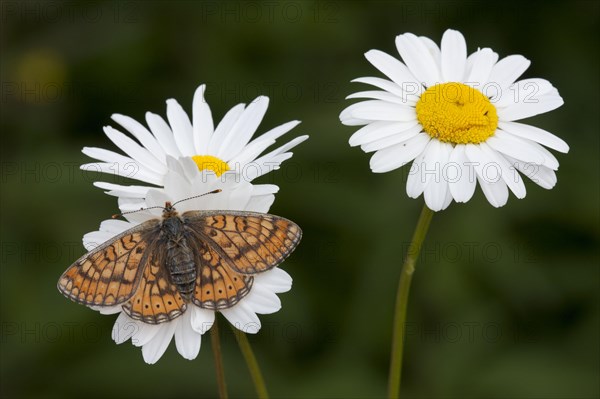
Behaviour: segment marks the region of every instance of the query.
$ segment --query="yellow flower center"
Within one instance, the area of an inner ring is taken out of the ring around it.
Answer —
[[[209,155],[196,155],[192,156],[192,160],[197,164],[199,171],[208,170],[215,172],[216,176],[219,178],[222,174],[230,169],[229,165],[224,161],[216,157]]]
[[[429,87],[421,96],[416,105],[417,119],[430,136],[441,141],[455,144],[480,143],[485,141],[494,134],[498,124],[498,118],[496,109],[486,96],[478,90],[464,84],[455,82],[449,82]]]

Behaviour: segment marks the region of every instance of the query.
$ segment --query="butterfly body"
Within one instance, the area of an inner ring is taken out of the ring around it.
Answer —
[[[189,305],[216,310],[232,307],[248,294],[252,286],[254,275],[271,269],[281,263],[297,247],[302,235],[299,226],[288,220],[274,215],[251,212],[227,211],[191,211],[180,214],[167,202],[161,219],[153,219],[132,228],[107,241],[80,258],[63,273],[58,283],[58,289],[67,297],[81,304],[96,307],[120,306],[131,318],[151,324],[157,324],[178,318]]]
[[[186,303],[191,301],[191,296],[194,290],[195,283],[197,276],[197,269],[194,257],[194,252],[188,243],[188,238],[189,234],[186,234],[186,227],[182,219],[176,213],[164,215],[161,227],[161,238],[166,241],[166,266],[171,280]]]

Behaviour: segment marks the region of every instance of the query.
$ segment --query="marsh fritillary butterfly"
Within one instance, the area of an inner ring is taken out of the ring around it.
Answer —
[[[252,286],[254,275],[271,269],[283,262],[298,245],[302,234],[300,227],[290,220],[269,214],[240,211],[189,211],[180,215],[168,201],[164,208],[162,218],[149,220],[120,234],[84,255],[68,268],[59,279],[58,288],[65,296],[81,304],[98,307],[120,305],[131,318],[151,324],[157,324],[173,320],[182,314],[190,304],[207,309],[218,310],[232,307],[248,294]]]

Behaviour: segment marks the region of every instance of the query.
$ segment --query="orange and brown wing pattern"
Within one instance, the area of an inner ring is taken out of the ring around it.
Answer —
[[[129,230],[106,242],[83,256],[67,269],[60,278],[57,285],[60,292],[74,301],[89,306],[112,306],[125,302],[133,295],[140,279],[150,244],[145,237],[144,231],[158,226],[158,221],[153,220]]]
[[[148,261],[135,294],[123,305],[123,309],[131,318],[151,324],[157,324],[169,321],[181,315],[186,310],[186,305],[175,285],[170,282],[164,266],[164,257],[166,250],[161,244],[154,249],[152,258]]]
[[[207,309],[216,310],[229,308],[235,305],[241,299],[249,293],[253,282],[253,277],[237,273],[228,266],[228,262],[222,258],[218,251],[208,245],[203,245],[201,243],[197,245],[197,251],[196,264],[199,265],[195,288],[192,298],[192,302],[198,306]]]
[[[198,233],[206,244],[215,250],[232,270],[242,274],[255,274],[269,270],[283,262],[297,246],[301,238],[302,233],[300,227],[292,221],[274,215],[249,212],[221,211],[208,212],[191,211],[183,214],[184,221],[189,228]]]

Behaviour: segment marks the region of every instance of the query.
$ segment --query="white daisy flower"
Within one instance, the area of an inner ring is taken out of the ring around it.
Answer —
[[[167,122],[160,116],[147,111],[146,118],[148,128],[130,117],[119,114],[112,115],[112,119],[128,131],[135,140],[111,126],[104,127],[105,134],[125,155],[101,148],[85,147],[83,153],[99,161],[82,165],[81,170],[102,172],[134,179],[157,186],[163,186],[168,169],[167,160],[169,156],[179,160],[192,159],[199,170],[211,170],[218,176],[236,174],[238,179],[250,182],[256,178],[279,168],[282,162],[293,155],[288,151],[309,137],[305,135],[297,137],[280,147],[261,155],[269,147],[279,138],[297,125],[300,121],[291,121],[274,128],[251,141],[267,110],[269,99],[262,95],[248,105],[239,104],[229,110],[215,129],[210,109],[204,98],[205,85],[200,85],[194,94],[192,121],[176,100],[172,99],[167,100]],[[150,186],[126,186],[97,181],[95,185],[122,199],[123,210],[138,209]]]
[[[247,182],[237,182],[233,175],[225,179],[218,178],[213,171],[200,172],[193,161],[189,158],[183,161],[184,168],[179,168],[180,163],[167,156],[168,170],[163,178],[165,186],[164,190],[152,189],[148,190],[144,207],[163,206],[166,201],[176,201],[221,188],[222,192],[191,199],[177,204],[177,210],[181,213],[191,210],[240,210],[260,212],[267,212],[273,201],[273,194],[264,194],[264,187],[253,185]],[[192,360],[198,355],[201,344],[201,335],[210,329],[215,319],[215,311],[206,309],[190,304],[182,315],[171,321],[154,325],[132,319],[123,311],[121,306],[105,307],[91,307],[105,314],[119,314],[112,331],[112,337],[118,345],[130,339],[135,346],[142,347],[143,358],[147,363],[152,364],[158,361],[174,337],[177,350],[184,358]],[[257,314],[268,314],[276,312],[281,308],[281,302],[276,294],[286,292],[291,289],[292,279],[285,271],[277,267],[268,271],[255,275],[251,291],[230,309],[219,310],[232,325],[247,333],[257,333],[262,326]],[[124,216],[127,221],[113,219],[102,222],[99,230],[86,234],[83,239],[85,248],[91,250],[120,233],[150,219],[160,218],[162,213],[161,209],[148,209]]]
[[[396,45],[403,62],[383,52],[373,49],[364,55],[378,69],[389,78],[365,77],[353,80],[371,85],[381,89],[355,93],[347,97],[370,99],[348,106],[340,115],[341,122],[348,126],[363,126],[348,140],[351,146],[360,146],[366,152],[375,152],[370,161],[371,170],[376,173],[388,172],[413,161],[407,182],[407,194],[414,199],[423,194],[427,206],[434,211],[445,209],[452,201],[465,202],[470,200],[478,182],[488,201],[497,208],[507,203],[509,188],[518,199],[526,196],[526,190],[519,171],[544,188],[551,189],[556,183],[557,160],[545,147],[566,153],[570,148],[563,140],[542,129],[515,121],[553,110],[562,105],[563,101],[558,92],[547,80],[536,78],[516,81],[531,63],[522,55],[510,55],[498,61],[498,54],[488,48],[480,49],[468,56],[465,39],[459,31],[447,30],[443,35],[441,47],[428,38],[408,33],[397,36]]]

